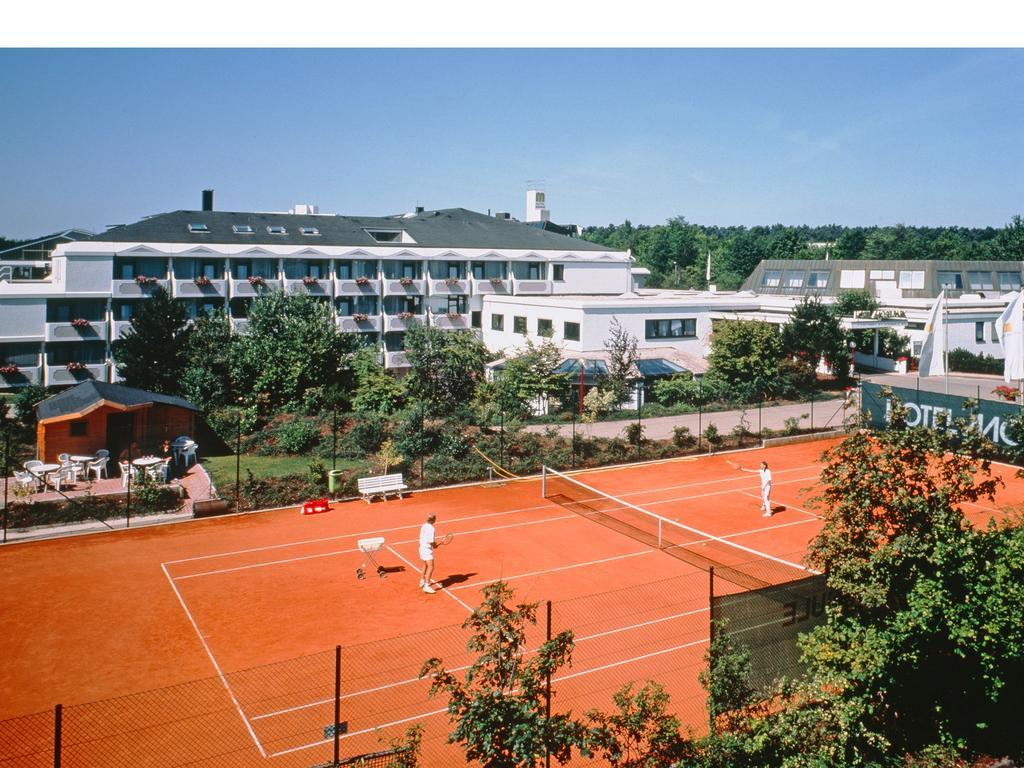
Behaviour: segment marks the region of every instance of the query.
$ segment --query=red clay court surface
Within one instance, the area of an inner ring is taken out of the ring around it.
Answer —
[[[708,637],[708,573],[542,499],[539,478],[493,487],[477,486],[415,493],[403,500],[338,503],[327,514],[305,516],[286,510],[8,546],[0,554],[0,604],[5,630],[0,636],[0,720],[66,706],[64,765],[313,766],[332,757],[322,727],[333,722],[334,645],[342,645],[342,716],[349,730],[342,740],[342,756],[371,751],[415,721],[425,726],[424,765],[458,764],[461,751],[444,743],[449,726],[442,699],[430,700],[417,673],[424,659],[439,654],[451,669],[468,664],[461,625],[488,583],[504,578],[522,600],[542,602],[534,645],[543,639],[543,601],[553,600],[554,629],[572,628],[578,637],[572,665],[554,680],[554,711],[611,708],[611,694],[627,681],[654,679],[664,683],[683,722],[700,731],[705,721],[703,695],[697,681]],[[776,557],[799,561],[821,523],[807,507],[821,472],[817,459],[829,442],[814,443],[581,473],[575,479],[670,519]],[[438,550],[435,577],[445,588],[430,596],[418,590],[417,531],[429,511],[438,514],[438,534],[454,533],[454,543]],[[13,757],[12,738],[28,752],[52,739],[52,722],[37,738],[11,736],[0,726],[0,766],[45,765],[40,755]],[[995,502],[967,506],[977,522],[1024,501],[1024,483],[1013,479],[1013,469],[997,465],[1007,484]],[[767,520],[759,515],[759,478],[729,466],[728,459],[753,469],[768,459],[774,475],[773,503],[783,509]],[[387,538],[376,558],[390,573],[357,581],[355,571],[364,561],[355,541],[374,535]],[[141,693],[126,700],[85,707],[77,705]]]

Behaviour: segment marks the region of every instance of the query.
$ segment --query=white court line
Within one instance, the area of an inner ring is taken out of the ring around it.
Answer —
[[[262,757],[266,757],[267,755],[251,724],[245,715],[240,705],[199,628],[177,587],[167,570],[166,566],[161,565],[165,575],[202,644],[219,677]]]
[[[442,592],[443,592],[460,604],[472,614],[473,609],[452,593],[452,592],[435,581]],[[398,554],[391,546],[385,547],[394,555],[409,565],[413,572],[416,573],[420,572],[420,569],[407,559]]]
[[[452,589],[466,589],[485,585],[495,583],[499,581],[509,581],[526,577],[562,571],[633,557],[649,554],[659,551],[657,548],[647,548],[642,551],[595,560],[531,572],[509,576],[504,576],[497,579],[492,579],[454,587]]]
[[[621,497],[632,496],[668,490],[691,488],[711,484],[741,480],[745,482],[749,482],[750,478],[744,475],[737,475],[737,476],[697,482],[691,483],[684,483],[656,488],[652,488],[618,494],[615,494]],[[778,470],[773,470],[773,475],[777,475],[801,471],[805,471],[811,469],[816,469],[814,464],[786,469]],[[806,479],[820,478],[820,469],[816,474]],[[574,474],[566,471],[565,475],[571,478]]]
[[[821,519],[820,516],[808,511],[790,504],[773,499],[777,505],[783,505],[787,510],[791,510],[799,512],[809,516],[814,519]],[[763,502],[763,498],[760,496],[748,491],[741,491],[742,494]],[[775,527],[782,527],[780,526],[772,526]]]

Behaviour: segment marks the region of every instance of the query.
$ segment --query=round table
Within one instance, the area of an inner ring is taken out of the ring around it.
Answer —
[[[89,470],[88,469],[88,464],[96,460],[96,455],[69,455],[69,460],[80,465],[83,476],[88,477]]]
[[[36,467],[30,472],[43,482],[45,488],[46,483],[45,476],[60,469],[62,464],[46,463]]]
[[[146,456],[133,460],[132,464],[144,472],[164,463],[162,458],[154,456]]]

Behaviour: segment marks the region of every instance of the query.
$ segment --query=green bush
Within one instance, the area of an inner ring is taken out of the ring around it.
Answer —
[[[1004,365],[1003,361],[983,353],[975,354],[961,348],[955,348],[948,353],[948,361],[950,370],[962,372],[992,374],[1002,374]]]
[[[685,426],[678,426],[673,429],[672,443],[678,448],[683,450],[691,448],[696,445],[696,437],[692,435],[690,429]]]
[[[279,452],[291,454],[305,454],[311,451],[319,442],[320,436],[317,426],[309,421],[296,419],[296,420],[283,424],[273,429],[272,433]]]
[[[376,452],[387,438],[389,433],[389,423],[387,418],[377,414],[365,413],[357,416],[353,421],[352,428],[346,437],[346,442],[357,450],[350,455],[368,454]]]
[[[709,450],[713,451],[716,448],[722,444],[723,440],[716,425],[712,423],[704,430],[703,435],[709,446]]]

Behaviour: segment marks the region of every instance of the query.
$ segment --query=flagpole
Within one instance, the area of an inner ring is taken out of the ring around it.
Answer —
[[[943,358],[944,378],[945,394],[949,395],[948,368],[948,300],[943,291],[943,329],[944,333],[943,346]]]

